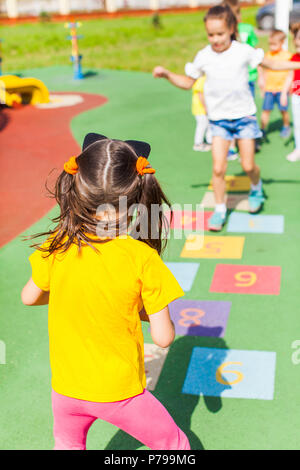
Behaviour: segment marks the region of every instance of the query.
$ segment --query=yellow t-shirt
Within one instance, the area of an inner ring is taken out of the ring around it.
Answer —
[[[270,92],[277,93],[282,91],[284,84],[289,73],[289,71],[276,71],[267,69],[265,72],[265,92]],[[286,50],[282,50],[274,53],[270,51],[266,53],[266,57],[272,60],[277,60],[284,61],[290,60],[292,54]]]
[[[45,253],[37,250],[29,258],[32,268],[32,279],[41,290],[50,291],[48,319],[50,358],[52,377],[52,387],[58,393],[71,397],[88,401],[103,402],[119,401],[142,393],[146,385],[144,366],[143,336],[139,314],[143,304],[148,315],[158,312],[184,293],[175,278],[156,252],[143,242],[135,240],[129,236],[120,236],[106,243],[94,244],[99,254],[86,244],[78,255],[78,247],[74,244],[64,253],[57,253],[45,258]]]
[[[195,115],[206,115],[206,111],[205,108],[199,98],[199,93],[204,93],[204,85],[206,77],[204,76],[203,76],[198,79],[195,82],[192,88],[192,114]]]

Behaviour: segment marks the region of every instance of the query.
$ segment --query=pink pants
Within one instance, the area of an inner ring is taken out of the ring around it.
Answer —
[[[55,445],[54,450],[86,450],[86,439],[89,428],[96,419],[101,419],[118,427],[132,436],[153,450],[190,450],[189,442],[186,436],[176,424],[162,404],[148,391],[144,390],[142,394],[121,401],[105,403],[91,402],[68,397],[52,391],[52,403],[54,419],[54,431]]]

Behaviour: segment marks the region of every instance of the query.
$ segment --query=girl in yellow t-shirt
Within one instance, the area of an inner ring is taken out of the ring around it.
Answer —
[[[112,140],[98,134],[88,134],[84,141],[82,154],[67,161],[56,183],[55,195],[61,210],[55,229],[43,234],[47,236],[46,243],[33,245],[38,249],[30,256],[32,276],[21,292],[24,305],[40,305],[49,303],[48,316],[50,358],[52,377],[52,399],[54,422],[55,449],[85,449],[88,429],[97,418],[110,422],[133,436],[151,449],[164,450],[190,449],[187,437],[177,426],[165,408],[146,388],[143,339],[141,320],[149,321],[153,342],[164,349],[174,341],[174,326],[170,318],[168,304],[184,294],[181,287],[161,259],[163,219],[162,213],[154,209],[168,202],[147,159],[150,152],[150,145],[144,142]]]

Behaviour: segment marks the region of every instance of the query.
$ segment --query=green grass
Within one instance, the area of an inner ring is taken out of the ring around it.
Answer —
[[[83,67],[151,72],[155,65],[162,64],[175,72],[182,73],[186,61],[193,58],[198,50],[208,44],[203,22],[205,11],[192,13],[180,14],[167,14],[161,15],[162,28],[158,29],[153,27],[151,16],[145,17],[127,17],[112,20],[102,19],[84,21],[77,33],[84,36],[79,41],[79,50],[83,57]],[[66,39],[69,33],[62,22],[41,22],[32,24],[23,24],[12,26],[3,26],[0,30],[0,36],[3,40],[3,74],[29,68],[69,64],[71,51],[71,43]],[[252,7],[243,10],[243,22],[255,24],[256,7]],[[260,43],[261,47],[266,47],[266,37],[260,37]]]

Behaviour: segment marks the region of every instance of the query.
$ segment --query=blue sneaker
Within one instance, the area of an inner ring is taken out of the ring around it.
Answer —
[[[259,212],[262,207],[265,200],[264,195],[263,197],[263,192],[262,190],[254,191],[256,190],[251,190],[248,197],[249,211],[249,212],[253,214]]]
[[[290,126],[283,126],[280,133],[280,137],[285,138],[289,138],[291,135],[291,130]]]
[[[215,211],[212,215],[208,221],[208,227],[209,231],[221,231],[226,221],[226,218],[227,212],[223,213],[224,212],[217,212]]]

